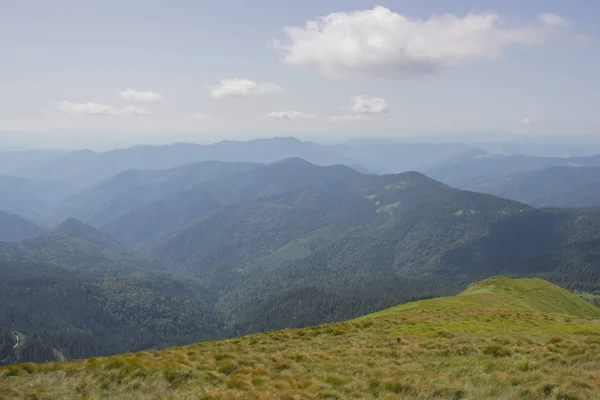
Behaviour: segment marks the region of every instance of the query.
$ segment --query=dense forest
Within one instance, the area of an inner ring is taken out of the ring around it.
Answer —
[[[127,171],[69,197],[55,209],[58,216],[72,210],[95,227],[71,217],[47,232],[41,230],[11,243],[0,243],[0,295],[3,306],[0,312],[2,362],[35,361],[112,354],[256,332],[349,319],[401,303],[460,292],[468,283],[494,275],[539,276],[584,294],[600,294],[600,209],[537,209],[520,202],[453,188],[416,172],[382,175],[363,174],[344,165],[321,167],[296,158],[268,164],[208,162],[162,171]],[[23,231],[30,223],[23,219],[14,222],[13,232]]]

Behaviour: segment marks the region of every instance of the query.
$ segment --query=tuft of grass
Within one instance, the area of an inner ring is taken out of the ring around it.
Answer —
[[[163,375],[165,379],[168,383],[171,388],[177,388],[184,384],[189,380],[193,378],[193,375],[189,372],[176,367],[169,367],[163,371]]]
[[[492,344],[494,345],[489,345],[484,347],[482,351],[484,355],[485,354],[487,355],[491,355],[494,357],[507,357],[511,355],[511,351],[503,346],[496,344]]]

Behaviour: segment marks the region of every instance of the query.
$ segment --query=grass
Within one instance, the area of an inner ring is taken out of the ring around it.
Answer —
[[[512,279],[497,277],[470,286],[460,296],[410,303],[347,322],[247,336],[225,341],[199,343],[183,347],[68,362],[14,365],[0,369],[0,399],[63,399],[349,399],[597,399],[600,392],[600,310],[574,294],[538,279]]]

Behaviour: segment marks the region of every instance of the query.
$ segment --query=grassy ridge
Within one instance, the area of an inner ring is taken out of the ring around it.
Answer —
[[[589,302],[582,301],[580,297],[569,291],[542,279],[534,278],[511,279],[503,276],[497,276],[470,285],[467,289],[457,296],[427,300],[409,303],[394,307],[359,318],[359,320],[371,318],[383,315],[395,314],[400,312],[433,309],[460,308],[505,308],[526,311],[568,314],[578,316],[588,316],[600,318],[600,309]]]
[[[497,277],[470,286],[460,296],[428,300],[399,306],[352,321],[307,328],[252,335],[224,341],[200,343],[182,347],[117,356],[41,365],[21,364],[0,369],[0,398],[77,399],[155,399],[174,398],[207,399],[307,399],[320,398],[343,399],[539,399],[595,399],[600,391],[600,310],[569,292],[540,279],[512,279]]]

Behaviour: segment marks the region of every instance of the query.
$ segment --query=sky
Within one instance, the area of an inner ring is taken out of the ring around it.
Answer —
[[[161,1],[153,0],[0,0],[0,146],[59,147],[86,146],[93,147],[140,143],[198,142],[276,136],[293,136],[324,141],[356,137],[383,137],[413,140],[466,137],[484,140],[555,138],[569,141],[600,136],[599,108],[600,34],[600,2],[585,0],[455,0],[404,0],[371,2],[359,0],[306,0],[299,2],[276,0]]]

